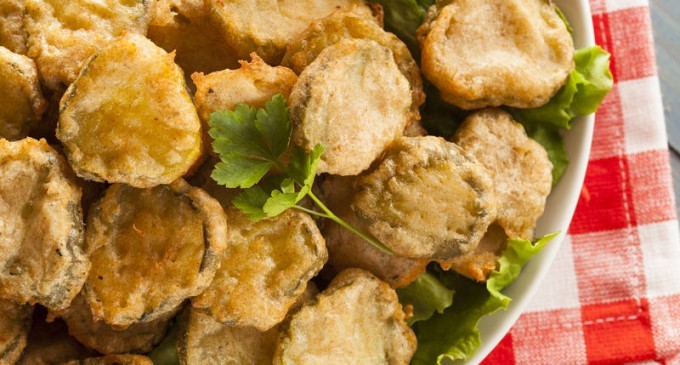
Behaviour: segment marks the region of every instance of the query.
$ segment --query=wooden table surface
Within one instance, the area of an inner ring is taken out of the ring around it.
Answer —
[[[676,0],[650,0],[651,15],[656,49],[657,62],[665,113],[669,141],[671,164],[676,201],[676,209],[680,214],[680,3]]]

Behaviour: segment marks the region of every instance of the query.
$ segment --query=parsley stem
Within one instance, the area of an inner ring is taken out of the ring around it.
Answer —
[[[390,255],[394,252],[376,239],[358,230],[337,216],[329,209],[310,191],[307,194],[314,202],[316,205],[326,213],[328,219],[330,219],[373,245],[380,250]]]
[[[298,205],[294,205],[293,208],[294,208],[312,215],[315,215],[321,217],[330,219],[331,217],[326,214],[315,211]]]

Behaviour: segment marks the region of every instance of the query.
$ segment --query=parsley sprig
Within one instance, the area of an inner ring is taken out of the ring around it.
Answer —
[[[214,140],[212,144],[214,151],[219,154],[221,161],[217,163],[211,177],[219,184],[229,188],[237,188],[246,189],[231,202],[253,220],[276,216],[291,208],[332,220],[370,243],[382,251],[391,254],[391,250],[369,235],[360,231],[337,216],[324,205],[312,191],[319,160],[325,148],[320,144],[308,152],[297,146],[293,146],[287,158],[282,158],[289,149],[292,131],[292,125],[286,99],[280,94],[276,94],[266,105],[264,109],[257,109],[244,104],[237,104],[233,111],[223,110],[212,113],[209,122],[210,127],[209,134]],[[308,197],[319,207],[322,213],[299,205],[304,197]],[[273,167],[281,173],[271,176],[265,176]]]

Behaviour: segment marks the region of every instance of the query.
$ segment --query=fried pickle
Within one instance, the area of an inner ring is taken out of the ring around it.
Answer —
[[[147,323],[163,317],[177,308],[185,299],[199,294],[209,285],[219,265],[222,253],[227,243],[226,217],[220,204],[202,190],[190,186],[181,179],[171,184],[149,189],[137,189],[125,185],[115,184],[108,188],[104,197],[91,208],[87,218],[86,247],[91,254],[92,267],[84,287],[83,292],[96,321],[102,320],[116,329],[125,329],[136,323]]]
[[[498,203],[497,224],[503,228],[509,238],[533,239],[533,230],[538,219],[542,214],[552,186],[552,165],[548,158],[546,150],[537,142],[528,137],[522,125],[512,119],[511,115],[501,109],[487,109],[470,115],[464,122],[453,137],[454,142],[458,144],[470,155],[486,167],[491,174]]]
[[[420,119],[419,107],[425,102],[422,78],[418,66],[404,43],[393,34],[383,30],[375,20],[352,11],[338,11],[325,18],[315,21],[289,44],[281,64],[290,68],[299,75],[308,65],[312,63],[325,48],[343,39],[370,39],[392,50],[394,60],[400,71],[410,83],[411,93],[411,121],[416,121]]]
[[[439,263],[444,270],[453,270],[462,275],[479,282],[485,282],[492,271],[498,269],[498,261],[503,251],[506,247],[508,238],[503,229],[495,224],[491,224],[477,247],[472,251],[466,254],[447,261],[440,261]]]
[[[278,334],[279,324],[264,332],[260,331],[253,327],[228,326],[217,321],[200,309],[188,307],[182,316],[180,334],[178,344],[180,365],[210,365],[214,364],[231,365],[271,365]],[[310,282],[303,296],[299,297],[291,310],[314,298],[318,291],[314,284]]]
[[[394,290],[371,274],[361,269],[348,269],[339,274],[315,300],[302,306],[297,312],[292,313],[290,319],[282,325],[282,332],[277,343],[273,364],[404,364],[408,364],[416,349],[416,337],[405,321],[405,315]]]
[[[0,46],[5,47],[15,53],[25,55],[27,51],[27,35],[24,26],[24,0],[2,0],[0,3]]]
[[[440,137],[423,137],[401,138],[394,142],[379,165],[369,172],[359,177],[356,183],[356,194],[352,203],[352,208],[363,223],[368,232],[399,255],[407,257],[446,260],[469,252],[475,248],[495,216],[496,202],[491,178],[483,166],[465,155],[458,146]]]
[[[233,326],[252,326],[264,332],[283,320],[288,310],[304,292],[309,280],[319,272],[327,260],[328,256],[324,241],[314,221],[305,213],[295,210],[288,210],[278,216],[258,221],[249,220],[246,215],[232,207],[227,211],[230,223],[229,242],[219,270],[210,286],[200,295],[192,299],[192,306],[204,309],[218,321]]]
[[[73,360],[66,362],[60,365],[153,365],[153,363],[148,357],[140,355],[128,354],[117,354],[115,355],[108,355],[101,357],[94,357],[81,360]]]
[[[398,69],[391,50],[372,40],[356,39],[343,39],[321,51],[319,55],[300,75],[290,97],[291,117],[294,123],[293,142],[307,150],[312,150],[318,143],[326,147],[318,166],[319,173],[325,172],[338,175],[356,175],[368,168],[390,143],[401,135],[409,121],[411,102],[411,93],[408,81]]]
[[[324,270],[324,274],[336,274],[347,268],[359,268],[370,272],[393,287],[403,287],[415,280],[418,276],[426,270],[428,259],[414,259],[385,253],[358,236],[333,221],[325,221],[322,230],[329,253],[329,260]],[[326,206],[347,223],[361,231],[366,229],[350,208],[350,204],[354,196],[355,192],[353,187],[356,177],[327,176],[320,185],[321,196]]]
[[[27,343],[27,336],[31,325],[33,310],[30,305],[19,305],[11,301],[0,299],[0,364],[15,364],[19,359]]]
[[[79,295],[74,300],[69,308],[56,314],[66,322],[69,334],[75,338],[81,343],[91,349],[103,354],[138,353],[148,353],[162,340],[167,331],[170,319],[176,315],[175,310],[151,322],[134,324],[130,325],[127,329],[120,331],[116,330],[102,321],[97,321],[93,317],[90,307],[83,296]]]
[[[236,52],[226,45],[221,32],[211,23],[208,4],[203,0],[155,0],[154,12],[149,25],[147,36],[155,43],[168,52],[176,51],[176,62],[189,76],[194,72],[212,72],[225,69],[238,67]]]
[[[69,87],[61,101],[57,137],[65,145],[65,151],[71,165],[78,175],[89,180],[122,183],[141,188],[167,184],[186,174],[200,158],[202,153],[201,124],[187,89],[181,69],[173,61],[173,55],[167,53],[142,36],[130,33],[120,38],[91,58],[76,81]]]
[[[251,52],[255,52],[269,64],[275,65],[279,64],[289,42],[298,34],[306,29],[312,21],[325,17],[337,10],[360,6],[365,8],[367,13],[372,13],[361,0],[286,0],[282,1],[266,0],[261,1],[243,0],[208,0],[210,5],[210,12],[214,23],[220,27],[229,46],[236,51],[239,59],[246,59]]]
[[[440,0],[429,9],[425,22],[417,31],[422,51],[421,65],[424,76],[439,89],[444,100],[465,109],[474,109],[490,106],[506,105],[519,108],[535,108],[547,103],[565,82],[574,65],[573,59],[574,45],[566,25],[557,13],[552,2],[541,0]]]
[[[90,264],[83,250],[83,222],[81,208],[81,191],[66,162],[60,155],[43,140],[38,141],[27,138],[13,143],[0,138],[0,226],[0,297],[12,300],[18,303],[42,304],[51,310],[59,310],[67,307],[83,285]]]
[[[35,60],[43,82],[49,88],[55,90],[63,90],[76,79],[86,60],[100,49],[108,44],[116,37],[127,31],[145,35],[151,15],[150,0],[103,0],[99,1],[83,0],[25,0],[25,18],[24,22],[28,36],[28,56]]]
[[[47,107],[47,103],[43,97],[40,87],[35,64],[30,58],[14,53],[3,47],[0,47],[0,138],[11,140],[16,140],[26,137],[31,129],[40,121],[43,113]]]

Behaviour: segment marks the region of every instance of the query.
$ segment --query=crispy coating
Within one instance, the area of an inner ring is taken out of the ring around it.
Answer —
[[[323,238],[313,220],[305,213],[291,209],[278,216],[258,221],[251,221],[244,214],[232,207],[228,211],[230,226],[229,243],[220,267],[211,285],[200,295],[192,299],[192,305],[198,308],[203,308],[217,320],[231,326],[251,326],[265,332],[284,319],[288,310],[304,292],[309,280],[319,272],[327,260],[328,255]]]
[[[400,138],[390,147],[381,163],[373,170],[357,179],[356,186],[357,192],[352,203],[352,208],[371,234],[399,255],[407,257],[445,260],[467,253],[475,248],[489,225],[495,217],[496,202],[491,179],[483,166],[466,156],[458,146],[440,137],[424,137]]]
[[[61,114],[57,128],[57,136],[64,145],[66,154],[73,168],[79,176],[90,180],[123,183],[136,187],[152,187],[161,184],[168,184],[187,173],[199,159],[202,153],[201,124],[186,87],[181,69],[173,61],[173,55],[167,53],[142,36],[128,33],[92,57],[76,81],[69,87],[60,103]]]
[[[571,36],[549,0],[439,0],[428,12],[425,23],[417,30],[422,52],[421,66],[424,76],[439,89],[444,100],[465,109],[474,109],[489,106],[507,105],[519,108],[534,108],[545,104],[561,87],[574,66],[573,59],[574,48]]]
[[[11,140],[17,140],[27,136],[29,131],[37,124],[47,106],[46,102],[42,95],[35,65],[33,61],[27,57],[12,52],[5,48],[0,46],[0,138]]]
[[[363,239],[337,224],[331,221],[325,221],[322,231],[329,253],[329,261],[324,270],[336,274],[347,268],[360,268],[370,272],[393,287],[403,287],[415,280],[418,276],[426,270],[428,259],[415,259],[384,253]],[[325,205],[338,216],[354,227],[362,231],[367,230],[349,207],[355,193],[353,187],[356,177],[327,176],[321,184],[322,195]]]
[[[408,364],[416,349],[416,337],[405,321],[405,315],[394,290],[371,274],[361,269],[348,269],[339,274],[323,292],[317,296],[316,300],[302,306],[301,309],[291,315],[289,322],[285,323],[277,344],[273,364]]]
[[[219,266],[221,256],[226,244],[227,236],[226,217],[219,203],[202,190],[188,185],[181,179],[172,184],[149,189],[136,189],[128,186],[116,184],[108,188],[104,197],[92,207],[87,219],[86,246],[91,255],[92,266],[83,291],[85,297],[91,308],[95,320],[102,320],[116,329],[124,329],[135,323],[147,323],[166,316],[177,308],[185,299],[199,294],[207,287]]]
[[[64,363],[61,365],[153,365],[153,363],[148,357],[140,355],[126,354],[118,354],[114,355],[108,355],[101,357],[97,357],[89,358],[81,360],[72,360]]]
[[[67,323],[69,334],[86,346],[103,354],[128,353],[148,353],[160,342],[167,331],[170,319],[175,315],[176,311],[172,311],[156,320],[146,323],[133,324],[125,330],[118,331],[105,323],[94,319],[90,307],[83,296],[79,295],[74,300],[69,308],[57,314]]]
[[[24,350],[21,358],[18,363],[20,365],[49,365],[60,364],[71,360],[82,359],[95,355],[94,352],[86,348],[68,334],[65,323],[60,319],[48,323],[45,319],[45,309],[36,306],[34,313],[33,324],[28,334],[27,345]]]
[[[503,227],[508,237],[529,239],[533,239],[533,230],[538,219],[542,214],[552,186],[552,165],[545,150],[540,144],[528,137],[522,125],[513,120],[510,114],[499,109],[488,109],[471,114],[461,126],[453,138],[467,153],[479,161],[491,173],[498,203],[497,224]]]
[[[411,102],[411,93],[408,81],[398,69],[391,50],[372,40],[356,39],[343,39],[321,51],[319,55],[301,74],[290,96],[291,117],[294,123],[293,142],[309,151],[319,144],[323,144],[325,150],[319,162],[319,173],[325,172],[338,175],[356,175],[368,168],[392,141],[401,136],[409,121]]]
[[[41,304],[52,310],[59,310],[67,307],[83,285],[90,264],[83,250],[83,225],[81,207],[81,191],[65,160],[43,140],[38,141],[27,138],[13,143],[0,138],[0,226],[0,298],[6,298],[19,303]]]
[[[262,332],[253,327],[234,327],[225,325],[217,321],[203,311],[192,307],[187,307],[181,319],[181,326],[178,344],[180,365],[210,365],[214,364],[231,365],[271,365],[278,334],[279,324],[266,331]],[[299,297],[291,310],[313,299],[318,292],[314,284],[310,282],[303,296]]]
[[[268,63],[274,65],[279,64],[289,42],[297,35],[308,27],[311,22],[324,17],[337,10],[361,6],[366,7],[366,13],[371,11],[359,0],[264,0],[260,1],[244,0],[209,0],[213,22],[220,27],[228,44],[235,50],[240,59],[246,59],[251,52],[255,52]]]
[[[325,48],[343,39],[371,39],[391,50],[396,64],[401,72],[409,82],[412,98],[410,121],[416,121],[420,119],[419,107],[425,102],[422,78],[418,66],[404,43],[396,36],[383,30],[381,26],[372,18],[352,11],[338,11],[325,18],[315,21],[302,33],[295,38],[288,46],[282,64],[289,67],[299,75],[309,64],[311,64]]]
[[[273,67],[266,64],[257,54],[253,53],[251,62],[239,61],[241,68],[234,70],[225,70],[205,75],[201,73],[192,74],[192,78],[197,88],[195,96],[195,103],[202,121],[206,124],[212,112],[226,109],[233,110],[237,103],[244,103],[257,108],[265,107],[265,102],[280,92],[287,100],[297,80],[297,75],[288,68],[279,66]]]
[[[238,68],[237,58],[234,51],[226,45],[220,30],[211,23],[208,4],[203,0],[152,0],[155,2],[154,11],[148,30],[147,37],[168,52],[176,51],[176,61],[188,75],[194,72],[211,72],[228,68]]]
[[[462,275],[479,282],[485,282],[493,270],[497,269],[498,261],[502,252],[506,247],[508,238],[503,229],[495,224],[491,224],[477,247],[472,251],[466,254],[447,261],[440,261],[439,263],[444,270],[448,270],[452,269]]]
[[[27,51],[27,35],[24,26],[24,0],[2,0],[0,3],[0,46],[5,47],[15,53],[25,55]]]
[[[31,325],[33,309],[28,305],[18,305],[11,301],[0,299],[0,364],[15,364],[19,359],[27,343],[27,336]]]
[[[25,0],[25,26],[28,33],[28,56],[35,60],[43,82],[49,88],[55,90],[63,90],[75,80],[86,60],[117,37],[127,31],[145,35],[151,15],[151,4],[149,0],[102,0],[98,1],[84,0]]]

